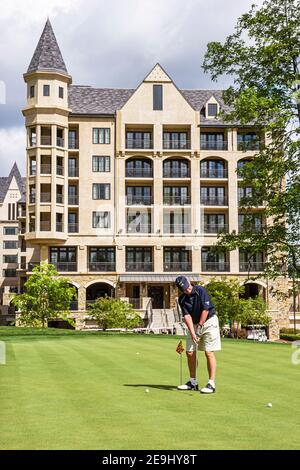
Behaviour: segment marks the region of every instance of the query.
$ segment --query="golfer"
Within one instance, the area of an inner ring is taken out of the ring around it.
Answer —
[[[214,351],[221,350],[221,344],[218,317],[215,312],[214,306],[206,289],[200,285],[192,286],[189,281],[185,276],[180,276],[176,278],[175,283],[182,293],[179,297],[178,301],[183,313],[184,320],[188,328],[186,343],[186,351],[188,364],[190,375],[190,379],[186,384],[177,386],[179,390],[198,390],[198,382],[196,377],[197,361],[197,349],[205,352],[206,359],[209,378],[207,385],[199,391],[205,394],[215,393],[216,389],[215,381],[216,367],[216,361]]]

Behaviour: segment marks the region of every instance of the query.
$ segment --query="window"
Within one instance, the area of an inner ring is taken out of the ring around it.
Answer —
[[[9,203],[8,206],[8,220],[16,220],[16,204],[14,203]]]
[[[17,249],[18,247],[18,241],[14,241],[8,240],[10,241],[3,241],[3,248],[6,249]]]
[[[163,110],[163,89],[162,85],[153,85],[153,110]]]
[[[102,184],[94,183],[93,186],[92,194],[92,198],[95,200],[109,200],[110,198],[110,184]]]
[[[92,167],[92,171],[95,172],[110,172],[110,157],[108,156],[93,156]]]
[[[110,220],[110,212],[93,212],[93,228],[110,228],[111,225]]]
[[[30,98],[34,98],[35,94],[35,86],[33,85],[31,86],[30,87]]]
[[[188,133],[186,132],[164,132],[163,135],[163,145],[164,149],[186,149],[190,148],[190,143],[188,139]]]
[[[59,87],[59,98],[63,99],[64,97],[64,88],[63,87]]]
[[[3,277],[16,277],[16,269],[3,269]]]
[[[153,267],[152,256],[152,247],[126,247],[126,270],[131,271],[152,271]]]
[[[152,134],[151,132],[131,131],[127,131],[126,134],[126,148],[131,149],[136,149],[134,148],[143,149],[148,149],[152,148]]]
[[[93,144],[110,144],[110,129],[108,128],[93,128]]]
[[[18,228],[16,227],[4,227],[4,235],[17,235],[18,231]]]
[[[43,85],[43,96],[50,96],[50,86],[48,85]]]
[[[210,117],[214,117],[217,116],[218,112],[218,105],[216,104],[208,104],[207,108],[208,112],[208,116]]]
[[[50,264],[55,264],[57,271],[77,271],[77,256],[76,247],[50,247]]]
[[[113,247],[90,247],[89,252],[89,262],[92,263],[100,262],[107,263],[114,263],[115,261],[115,248]]]
[[[18,261],[18,256],[16,255],[4,255],[3,258],[3,263],[9,263],[7,264],[13,263],[17,263]]]

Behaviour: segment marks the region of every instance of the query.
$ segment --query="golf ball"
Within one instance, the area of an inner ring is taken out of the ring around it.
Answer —
[[[268,403],[267,406],[267,407],[272,408],[272,403]]]
[[[145,392],[148,393],[149,393],[149,389],[146,389]]]

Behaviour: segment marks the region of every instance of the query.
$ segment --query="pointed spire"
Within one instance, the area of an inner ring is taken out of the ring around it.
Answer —
[[[27,71],[27,73],[35,71],[42,70],[47,71],[47,70],[65,73],[68,74],[66,67],[54,33],[49,18],[48,18],[34,53]]]

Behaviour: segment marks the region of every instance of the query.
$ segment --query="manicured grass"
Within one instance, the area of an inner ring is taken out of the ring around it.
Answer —
[[[291,363],[292,346],[283,344],[262,344],[230,340],[223,341],[223,351],[217,354],[218,364],[217,393],[208,397],[195,392],[182,392],[175,390],[179,380],[179,356],[175,351],[179,338],[169,336],[81,333],[69,331],[51,330],[45,332],[4,327],[0,329],[0,339],[6,342],[7,356],[7,365],[0,365],[0,449],[287,449],[298,449],[300,440],[300,367]],[[207,379],[203,352],[199,357],[200,384],[205,384]],[[183,356],[183,365],[186,373],[186,360]],[[265,405],[272,401],[272,409]]]

